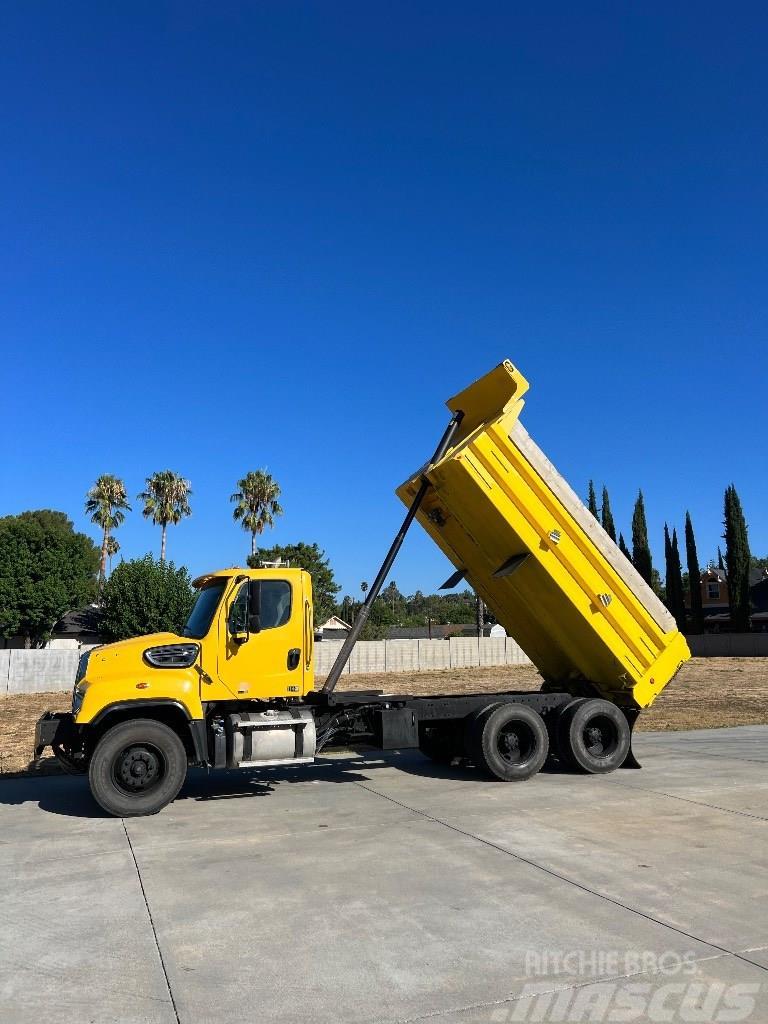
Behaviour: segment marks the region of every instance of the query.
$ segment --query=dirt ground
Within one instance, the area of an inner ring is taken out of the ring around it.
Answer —
[[[724,727],[753,724],[768,724],[768,658],[700,658],[690,661],[650,708],[639,719],[638,728],[645,730],[675,730]],[[471,692],[490,692],[506,689],[538,689],[542,680],[531,666],[515,666],[414,673],[393,673],[348,676],[340,683],[344,689],[376,689],[391,693],[428,694],[457,694]],[[69,691],[29,695],[17,695],[0,698],[0,775],[27,771],[33,752],[35,721],[46,710],[67,710],[70,703]],[[54,758],[44,758],[35,771],[45,773],[58,770]]]

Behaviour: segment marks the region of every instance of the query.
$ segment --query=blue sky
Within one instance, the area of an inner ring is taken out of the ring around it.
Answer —
[[[766,11],[763,5],[424,3],[5,3],[0,11],[2,124],[0,174],[2,362],[0,515],[37,507],[62,508],[84,529],[83,494],[102,471],[123,476],[134,496],[153,470],[172,468],[193,480],[193,517],[169,533],[169,556],[197,571],[243,562],[249,539],[232,521],[228,496],[245,470],[266,466],[282,485],[285,514],[268,539],[317,541],[326,549],[346,592],[370,579],[403,514],[393,488],[430,453],[445,423],[444,399],[508,356],[532,381],[523,422],[580,494],[591,476],[609,485],[616,522],[626,535],[637,487],[645,493],[656,561],[663,570],[663,520],[679,525],[690,507],[703,561],[715,554],[721,529],[723,489],[733,480],[742,496],[754,552],[768,554],[765,415],[768,223]],[[415,527],[392,576],[405,592],[434,589],[446,575],[444,559]],[[119,536],[126,557],[158,549],[160,532],[140,517],[137,501]]]

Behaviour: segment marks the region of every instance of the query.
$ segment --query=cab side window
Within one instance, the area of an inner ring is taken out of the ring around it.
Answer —
[[[280,580],[263,580],[261,584],[261,630],[283,626],[289,621],[291,613],[291,587],[288,582]]]
[[[247,630],[247,616],[248,584],[246,583],[239,590],[237,596],[230,607],[228,626],[229,633],[233,635],[245,633]]]

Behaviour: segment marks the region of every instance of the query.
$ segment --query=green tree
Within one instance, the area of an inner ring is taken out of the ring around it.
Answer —
[[[632,520],[632,560],[635,567],[647,584],[652,585],[653,577],[652,559],[649,544],[646,517],[642,491],[639,491],[634,508]]]
[[[190,482],[172,471],[167,470],[152,474],[146,481],[146,490],[138,494],[138,499],[144,502],[143,516],[151,519],[154,524],[161,526],[161,541],[160,562],[165,561],[167,525],[177,525],[183,518],[191,515],[189,499],[192,493]]]
[[[735,630],[745,632],[750,629],[750,606],[749,583],[750,556],[747,527],[739,497],[733,484],[726,489],[724,499],[724,517],[728,587],[731,623]]]
[[[676,530],[674,530],[671,539],[666,522],[664,528],[666,575],[666,600],[667,606],[674,617],[679,629],[683,629],[685,625],[685,612],[681,565]]]
[[[752,555],[750,557],[750,569],[768,569],[768,557],[759,557]]]
[[[602,493],[601,523],[603,528],[615,543],[616,541],[616,531],[614,521],[611,510],[609,496],[606,486],[603,486]]]
[[[7,640],[15,636],[23,636],[26,646],[40,646],[47,640],[56,621],[66,612],[78,608],[95,599],[97,588],[96,580],[100,562],[99,550],[86,535],[75,531],[72,523],[63,512],[40,509],[0,519],[0,636]]]
[[[103,474],[97,478],[93,487],[86,494],[85,511],[92,521],[102,529],[102,538],[99,577],[102,582],[106,577],[106,568],[110,538],[113,532],[125,520],[125,511],[130,511],[131,506],[128,504],[126,488],[122,480],[111,474]]]
[[[703,617],[702,598],[700,581],[701,573],[692,521],[689,512],[686,512],[685,529],[686,552],[691,616],[691,631],[699,634],[703,629]]]
[[[270,548],[258,548],[248,559],[248,566],[256,568],[263,562],[273,562],[280,561],[290,563],[291,568],[302,568],[310,573],[312,580],[315,622],[319,625],[335,612],[336,596],[341,588],[337,582],[325,552],[315,543],[298,542],[294,544],[276,545]]]
[[[621,551],[629,561],[632,561],[632,557],[631,553],[628,548],[622,533],[620,533],[618,540],[618,545]]]
[[[266,527],[273,527],[275,518],[284,512],[278,500],[281,492],[278,484],[266,470],[249,471],[245,477],[238,481],[238,490],[230,496],[230,501],[237,503],[233,513],[234,521],[239,521],[244,529],[251,533],[251,556],[256,554],[256,537],[261,535]]]
[[[114,536],[109,536],[107,543],[107,548],[106,552],[109,559],[109,569],[111,574],[112,568],[112,557],[117,554],[120,549],[120,545]]]
[[[596,499],[596,494],[593,481],[590,479],[588,487],[588,501],[587,506],[590,513],[599,521],[598,509]]]
[[[360,583],[360,589],[364,599],[367,592],[369,588],[369,584],[365,581]]]
[[[717,551],[718,555],[717,566],[721,571],[725,571],[725,566],[723,557],[722,552],[719,545]]]
[[[180,634],[187,619],[194,600],[194,593],[188,572],[184,567],[175,568],[174,563],[154,559],[150,553],[142,558],[121,562],[107,580],[102,591],[103,616],[102,627],[105,637],[114,641],[136,636],[161,632]]]

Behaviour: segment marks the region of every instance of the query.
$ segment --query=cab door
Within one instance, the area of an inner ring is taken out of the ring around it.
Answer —
[[[218,676],[229,697],[266,699],[289,696],[300,696],[303,688],[304,609],[299,575],[293,578],[274,578],[246,580],[234,592],[227,611],[219,620]]]

